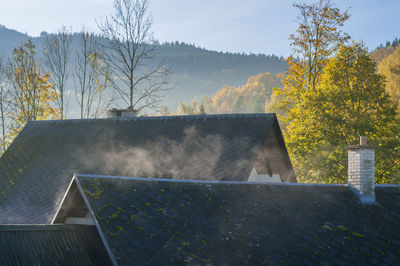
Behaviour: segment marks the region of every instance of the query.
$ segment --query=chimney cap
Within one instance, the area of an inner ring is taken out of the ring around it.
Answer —
[[[110,118],[125,118],[136,117],[137,115],[137,110],[132,108],[127,107],[129,108],[125,109],[121,109],[113,108],[108,110],[107,113],[107,117]]]
[[[351,145],[353,146],[348,146],[347,149],[350,150],[368,149],[372,149],[374,150],[378,147],[375,145]]]
[[[360,145],[356,145],[348,146],[347,149],[349,150],[366,149],[374,149],[374,150],[378,147],[375,145],[368,145],[367,142],[367,137],[365,136],[360,136]]]

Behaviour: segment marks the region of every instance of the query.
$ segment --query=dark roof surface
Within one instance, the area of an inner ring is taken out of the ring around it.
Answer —
[[[218,115],[134,118],[48,121],[36,121],[28,124],[0,159],[0,223],[49,223],[54,214],[75,171],[95,174],[189,179],[244,180],[248,177],[254,163],[255,153],[262,145],[271,127],[280,132],[275,114],[242,114],[240,115]],[[287,166],[292,170],[284,144],[280,143],[286,162]],[[290,181],[295,181],[294,175]]]
[[[315,265],[374,264],[387,265],[400,264],[400,187],[378,187],[376,191],[377,205],[362,205],[345,185],[329,185],[218,183],[168,180],[100,178],[77,176],[98,222],[115,257],[120,265],[126,265],[134,263],[145,264],[205,264],[210,263],[214,265],[259,264]]]
[[[112,265],[110,260],[94,226],[51,225],[0,225],[0,264],[3,265]]]

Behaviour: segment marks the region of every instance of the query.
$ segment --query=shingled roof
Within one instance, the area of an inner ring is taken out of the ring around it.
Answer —
[[[297,182],[287,153],[275,114],[236,114],[230,115],[181,116],[171,117],[139,117],[135,118],[43,121],[30,122],[23,130],[0,159],[0,223],[49,223],[60,203],[63,194],[67,188],[71,178],[75,172],[110,175],[188,179],[219,180],[232,180],[239,181],[246,180],[254,165],[259,172],[280,173],[283,182]]]
[[[368,263],[383,265],[400,264],[400,186],[376,186],[377,205],[362,205],[346,185],[278,184],[269,184],[238,182],[226,182],[124,178],[78,175],[76,181],[86,203],[96,220],[97,225],[108,248],[118,265],[139,264],[211,264],[215,265],[230,264],[261,264],[274,265],[282,263],[290,265],[308,264],[339,265],[364,265]]]
[[[95,226],[73,225],[0,225],[0,264],[3,265],[111,265],[111,261],[101,241]]]

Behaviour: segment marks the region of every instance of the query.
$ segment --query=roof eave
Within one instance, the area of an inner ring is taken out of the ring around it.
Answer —
[[[117,266],[118,264],[111,250],[100,226],[97,220],[93,210],[90,205],[85,193],[80,183],[78,178],[75,178],[74,181],[75,181],[77,186],[88,209],[93,219],[98,232],[101,239],[105,248],[106,248],[108,255],[113,264],[113,265]]]

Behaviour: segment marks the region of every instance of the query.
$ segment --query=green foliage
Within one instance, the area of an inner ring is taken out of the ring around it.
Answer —
[[[399,127],[396,116],[396,107],[390,100],[385,90],[383,77],[375,72],[375,63],[364,46],[358,42],[350,46],[341,46],[334,58],[330,59],[325,67],[319,85],[313,90],[304,90],[299,96],[299,100],[288,112],[288,125],[285,134],[287,144],[299,181],[316,182],[345,183],[347,175],[347,145],[357,144],[359,136],[364,135],[368,137],[370,143],[378,146],[377,150],[376,177],[377,183],[396,183],[400,181],[400,156]]]

